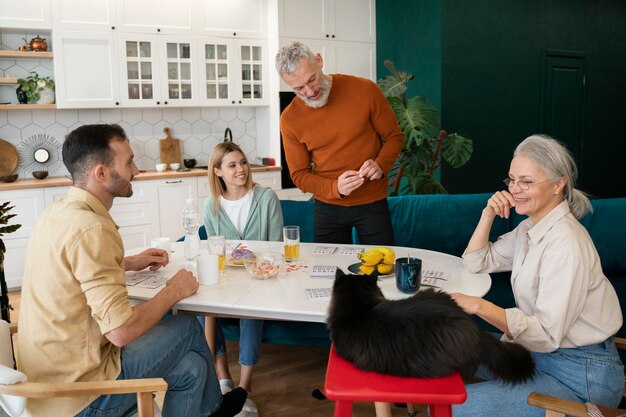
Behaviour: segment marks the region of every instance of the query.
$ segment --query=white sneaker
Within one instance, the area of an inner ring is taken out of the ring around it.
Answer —
[[[254,401],[248,398],[247,398],[245,402],[241,412],[234,417],[258,417],[258,414],[259,415],[257,406]]]
[[[222,395],[226,394],[234,389],[234,384],[232,380],[233,379],[221,379],[220,381],[219,379],[220,388]]]

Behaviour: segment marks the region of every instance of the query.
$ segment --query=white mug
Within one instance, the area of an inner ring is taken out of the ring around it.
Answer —
[[[210,285],[217,284],[219,281],[220,272],[219,269],[219,259],[218,255],[202,254],[196,258],[197,266],[197,275],[198,281],[200,285]]]
[[[167,237],[159,237],[151,239],[150,246],[154,248],[159,248],[165,250],[168,254],[171,253],[171,239]]]

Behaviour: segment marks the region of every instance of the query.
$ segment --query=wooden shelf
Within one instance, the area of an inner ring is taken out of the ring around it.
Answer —
[[[0,110],[23,110],[44,109],[55,109],[57,108],[56,104],[0,104]]]
[[[0,50],[0,58],[28,59],[49,59],[53,58],[53,52],[47,52],[22,51]]]
[[[0,84],[17,84],[17,78],[13,77],[0,77]]]

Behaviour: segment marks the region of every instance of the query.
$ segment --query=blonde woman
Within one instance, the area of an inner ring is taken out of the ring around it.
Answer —
[[[279,199],[270,188],[256,184],[252,181],[250,167],[245,155],[239,146],[231,142],[223,142],[215,147],[208,164],[210,195],[206,201],[204,211],[204,222],[208,236],[221,235],[227,239],[238,240],[282,241],[283,218]],[[240,349],[239,362],[241,366],[240,386],[250,393],[253,368],[258,362],[263,326],[263,320],[240,319]],[[222,391],[227,392],[235,387],[228,368],[228,363],[222,330],[219,324],[216,329],[216,368]],[[239,417],[256,417],[258,413],[257,407],[252,400],[248,399]]]

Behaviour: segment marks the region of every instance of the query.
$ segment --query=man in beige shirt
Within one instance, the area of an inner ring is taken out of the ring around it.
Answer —
[[[157,269],[168,264],[168,253],[159,249],[149,249],[135,256],[124,257],[124,248],[116,225],[108,212],[115,197],[130,197],[132,193],[131,181],[138,172],[126,134],[118,125],[99,124],[79,127],[68,135],[63,146],[63,160],[75,183],[66,197],[44,211],[33,231],[27,249],[18,336],[18,366],[33,382],[63,382],[162,377],[168,384],[162,416],[233,416],[240,411],[247,395],[246,390],[235,390],[222,397],[213,365],[211,354],[198,321],[193,317],[177,316],[161,320],[174,304],[198,291],[198,282],[191,272],[181,269],[153,299],[136,306],[130,305],[125,284],[125,270]],[[30,400],[27,409],[29,416],[81,416],[94,415],[121,416],[136,406],[136,396],[128,395]]]

